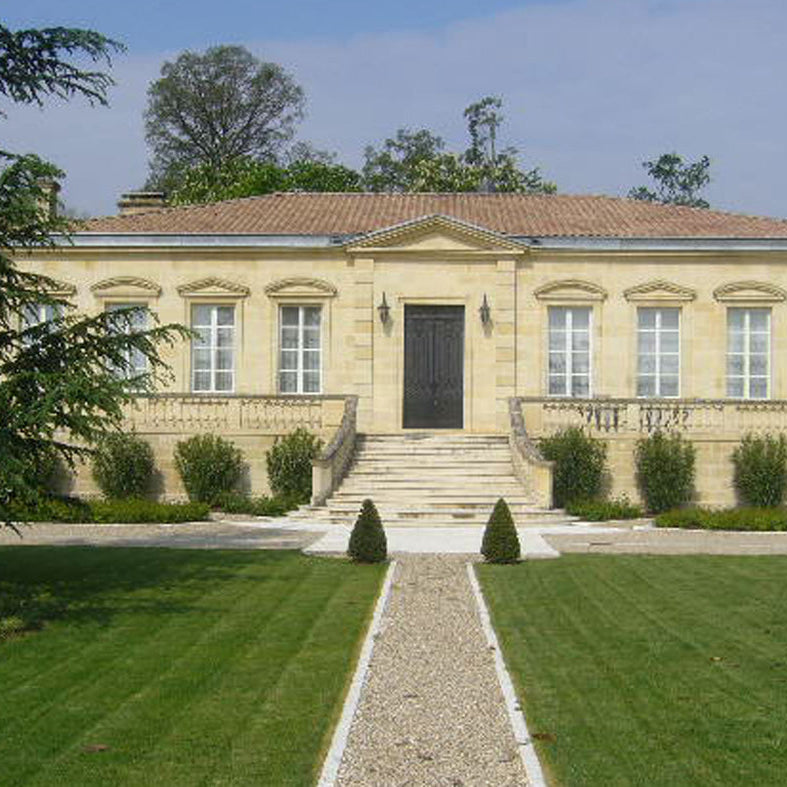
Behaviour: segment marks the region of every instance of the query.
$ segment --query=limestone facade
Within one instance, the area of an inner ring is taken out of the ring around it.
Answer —
[[[698,499],[706,504],[732,503],[730,452],[745,431],[783,431],[787,422],[787,226],[773,220],[771,236],[709,237],[687,232],[667,237],[532,235],[488,229],[447,214],[418,217],[367,232],[324,234],[156,232],[155,213],[134,217],[141,229],[101,224],[75,233],[71,243],[24,257],[19,264],[56,279],[79,310],[87,313],[122,304],[145,304],[165,323],[178,322],[206,331],[205,345],[180,344],[165,351],[173,379],[158,399],[140,399],[129,422],[156,447],[165,495],[181,495],[170,457],[176,440],[199,431],[215,431],[236,440],[250,460],[249,488],[265,492],[264,452],[277,436],[302,423],[329,441],[341,420],[345,396],[358,396],[357,431],[371,434],[404,432],[407,315],[414,306],[460,307],[461,321],[461,419],[448,429],[480,434],[508,434],[510,397],[521,397],[525,426],[534,438],[575,422],[608,441],[613,493],[636,495],[631,459],[635,440],[655,428],[678,429],[698,445]],[[87,474],[80,475],[78,491],[91,491]]]

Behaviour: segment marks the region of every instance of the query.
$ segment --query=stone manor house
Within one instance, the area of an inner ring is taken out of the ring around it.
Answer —
[[[533,506],[551,505],[551,467],[539,457],[533,438],[576,424],[608,442],[614,494],[626,492],[636,499],[632,455],[636,439],[657,429],[678,430],[697,445],[697,500],[711,504],[732,504],[730,452],[744,433],[787,428],[787,221],[597,196],[485,194],[274,194],[200,206],[164,208],[154,194],[125,195],[120,215],[84,222],[69,243],[25,257],[19,263],[56,279],[60,291],[86,312],[144,303],[164,321],[188,324],[200,337],[167,352],[175,376],[170,388],[153,397],[140,397],[128,413],[129,426],[153,443],[169,496],[183,494],[171,465],[174,442],[196,432],[217,432],[237,442],[250,465],[249,487],[257,494],[267,490],[264,454],[275,438],[301,424],[322,436],[328,446],[315,467],[315,500],[321,502],[336,490],[361,443],[404,446],[411,476],[419,477],[418,439],[447,447],[447,464],[467,449],[471,460],[451,477],[457,492],[484,470],[487,445],[492,466],[502,455]],[[89,473],[81,473],[76,490],[90,491]],[[496,497],[492,472],[482,483]]]

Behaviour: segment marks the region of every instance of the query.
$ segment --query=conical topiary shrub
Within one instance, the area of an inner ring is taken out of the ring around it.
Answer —
[[[483,535],[481,551],[487,562],[494,563],[514,563],[518,561],[521,553],[519,540],[510,510],[504,499],[499,498],[489,519]]]
[[[377,509],[370,498],[363,501],[362,507],[351,534],[347,553],[350,558],[356,562],[371,563],[384,562],[387,557],[387,540]]]

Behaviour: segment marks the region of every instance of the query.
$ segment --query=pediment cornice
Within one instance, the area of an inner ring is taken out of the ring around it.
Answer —
[[[755,302],[772,303],[781,302],[787,299],[787,291],[777,285],[765,282],[751,281],[740,281],[725,284],[718,287],[714,290],[714,298],[720,302]]]
[[[216,277],[209,277],[179,286],[177,290],[182,297],[199,298],[218,297],[231,298],[240,298],[247,297],[250,293],[250,289],[246,286],[224,279]]]
[[[576,301],[580,302],[597,301],[604,301],[607,297],[607,291],[595,283],[582,280],[571,279],[550,282],[539,287],[534,290],[534,296],[540,301]]]
[[[697,296],[696,290],[664,280],[652,280],[626,289],[623,294],[627,301],[669,301],[673,302],[680,301],[694,301]]]

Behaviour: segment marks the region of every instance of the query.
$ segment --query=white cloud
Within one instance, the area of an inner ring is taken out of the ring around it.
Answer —
[[[323,147],[337,150],[348,163],[359,166],[364,144],[378,142],[401,126],[429,127],[457,146],[464,143],[463,107],[485,94],[499,94],[505,99],[505,139],[525,150],[528,164],[536,164],[566,192],[623,193],[642,182],[641,160],[672,149],[692,158],[708,152],[714,163],[710,201],[721,208],[776,215],[787,214],[782,188],[784,179],[782,77],[787,60],[781,38],[787,10],[778,0],[698,0],[575,0],[566,3],[529,5],[518,10],[452,25],[437,33],[364,35],[342,41],[246,42],[255,53],[284,64],[307,89],[309,113],[300,135]],[[38,150],[57,160],[68,170],[67,199],[78,207],[110,212],[119,193],[144,181],[146,155],[142,127],[146,85],[157,75],[161,58],[126,58],[117,64],[111,110],[89,109],[76,104],[39,111],[13,109],[4,127],[6,145]]]

